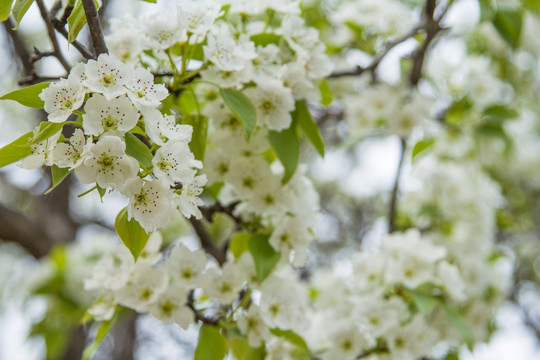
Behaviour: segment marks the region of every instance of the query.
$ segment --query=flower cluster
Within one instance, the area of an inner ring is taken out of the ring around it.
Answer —
[[[130,218],[135,218],[148,233],[166,225],[177,208],[187,217],[193,216],[202,217],[198,207],[202,203],[198,197],[205,182],[205,176],[196,176],[203,163],[195,159],[188,145],[192,135],[192,126],[178,123],[172,115],[165,116],[157,109],[168,94],[164,85],[154,83],[152,74],[144,68],[137,68],[124,64],[114,57],[102,53],[98,59],[76,66],[68,77],[50,85],[40,94],[50,123],[64,123],[73,116],[79,120],[68,122],[76,128],[68,140],[61,135],[61,130],[49,138],[32,145],[32,154],[21,161],[24,168],[33,168],[45,165],[74,170],[80,181],[86,184],[95,183],[98,188],[118,191],[129,199],[128,213]],[[151,164],[145,163],[144,156],[152,157]]]

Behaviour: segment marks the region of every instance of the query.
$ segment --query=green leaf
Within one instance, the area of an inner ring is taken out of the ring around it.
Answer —
[[[22,159],[32,154],[31,148],[29,144],[28,144],[33,135],[33,132],[28,132],[20,137],[9,144],[0,149],[0,168],[10,164]]]
[[[221,333],[218,327],[203,324],[200,329],[198,343],[194,355],[194,360],[219,360],[224,359],[228,351],[228,345],[226,340]]]
[[[134,135],[130,133],[125,133],[126,150],[126,154],[136,159],[146,171],[152,168],[152,162],[153,156],[148,146],[139,139]]]
[[[321,94],[321,104],[326,107],[330,105],[332,103],[333,99],[334,98],[330,88],[326,79],[324,77],[320,82],[319,86],[319,90]]]
[[[16,22],[16,25],[14,29],[15,30],[17,29],[21,21],[28,9],[32,4],[35,0],[15,0],[12,11],[13,16]]]
[[[158,1],[156,0],[141,0],[149,3],[155,3]]]
[[[419,141],[414,145],[412,153],[412,159],[416,158],[419,154],[434,144],[435,140],[434,138],[427,138]]]
[[[494,105],[485,109],[483,113],[483,120],[491,124],[496,125],[501,125],[504,121],[518,117],[518,112],[506,106],[500,105]]]
[[[293,118],[297,119],[297,124],[310,142],[321,156],[324,157],[325,149],[323,140],[319,131],[318,126],[313,119],[306,105],[305,101],[300,101],[296,103],[296,108],[293,114]]]
[[[492,0],[479,0],[480,12],[480,20],[481,22],[486,21],[491,21],[493,18],[495,14],[495,10],[492,3]]]
[[[473,334],[471,330],[465,321],[457,311],[446,305],[443,305],[443,309],[446,315],[452,324],[460,334],[467,344],[470,350],[474,344],[474,339]]]
[[[249,139],[256,126],[256,111],[254,106],[250,99],[241,92],[233,89],[220,89],[220,93],[222,97],[226,104],[233,113],[237,117],[241,120],[243,126],[245,138]]]
[[[6,94],[1,97],[0,96],[0,100],[12,100],[16,101],[25,106],[34,108],[43,109],[44,105],[44,101],[39,98],[39,94],[43,91],[42,90],[48,87],[50,83],[43,82],[45,83],[40,83],[19,89]]]
[[[1,4],[0,5],[0,21],[2,21],[6,20],[9,16],[11,12],[13,0],[3,0]]]
[[[127,207],[118,212],[115,222],[115,229],[123,243],[131,252],[135,260],[139,257],[147,242],[150,235],[146,233],[139,223],[134,218],[128,219]]]
[[[239,259],[242,254],[248,250],[248,245],[251,234],[244,232],[236,232],[231,238],[229,245],[229,249],[233,254],[235,259]]]
[[[51,168],[52,186],[51,188],[47,190],[44,194],[48,194],[49,193],[54,189],[73,171],[68,168],[60,168],[55,165],[54,164]]]
[[[197,160],[203,161],[205,153],[208,128],[208,118],[204,116],[192,115],[188,115],[184,117],[187,123],[193,126],[193,133],[191,143],[190,141],[189,146],[194,155]]]
[[[248,248],[254,260],[257,277],[258,281],[261,282],[268,276],[279,261],[281,257],[281,253],[275,250],[270,244],[268,235],[260,234],[253,234],[249,239],[248,244]]]
[[[293,121],[290,128],[280,131],[282,132],[273,131],[269,131],[268,138],[278,158],[284,167],[285,173],[282,182],[286,183],[291,179],[295,172],[298,164],[300,152],[300,143],[296,129],[296,124],[295,117],[293,117]]]
[[[278,34],[272,33],[259,33],[261,34],[256,34],[251,36],[250,39],[254,43],[256,47],[259,46],[263,46],[263,47],[268,45],[271,44],[279,45],[280,41],[282,38],[282,36]]]
[[[86,17],[83,5],[81,0],[78,0],[70,15],[67,20],[68,28],[68,41],[73,42],[77,37],[79,33],[82,29],[86,23]],[[100,7],[96,4],[96,8]]]
[[[241,359],[243,360],[264,360],[266,356],[266,349],[264,344],[257,348],[254,348],[250,347],[247,354]]]
[[[493,24],[499,33],[508,44],[514,49],[518,48],[519,44],[523,20],[523,10],[501,9],[496,12],[492,21]]]
[[[98,348],[101,343],[105,338],[115,324],[118,317],[118,313],[114,313],[116,314],[109,320],[101,322],[99,327],[95,338],[92,343],[86,346],[83,352],[82,360],[90,360]]]
[[[239,336],[229,337],[229,344],[231,351],[234,356],[235,359],[244,359],[245,357],[248,353],[249,349],[249,345],[247,339],[247,338]]]
[[[178,99],[179,105],[179,106],[183,111],[184,113],[188,114],[192,114],[196,112],[198,108],[198,100],[196,96],[194,91],[182,91]]]
[[[38,128],[34,130],[34,135],[31,140],[29,144],[34,144],[46,140],[60,131],[61,131],[66,122],[60,123],[56,123],[45,121],[40,123]]]
[[[294,344],[300,347],[301,348],[309,351],[308,345],[302,337],[293,331],[291,330],[284,330],[277,328],[272,328],[274,329],[270,329],[271,333],[279,337],[281,337]]]
[[[420,313],[424,315],[430,314],[440,302],[438,298],[434,296],[418,291],[410,289],[407,289],[408,293],[410,294],[413,299],[416,306]]]

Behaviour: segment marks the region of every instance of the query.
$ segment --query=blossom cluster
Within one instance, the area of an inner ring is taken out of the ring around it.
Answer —
[[[169,222],[177,208],[187,217],[193,216],[202,217],[198,207],[202,203],[198,197],[206,180],[204,175],[196,176],[203,163],[195,159],[189,147],[193,129],[190,125],[178,124],[173,115],[164,116],[158,109],[168,92],[163,84],[155,84],[151,73],[146,69],[127,65],[112,56],[103,53],[99,58],[76,66],[67,78],[51,84],[40,95],[50,123],[63,123],[73,116],[79,120],[70,122],[75,128],[68,140],[62,134],[62,129],[50,137],[31,146],[32,154],[22,160],[22,168],[34,168],[46,165],[73,170],[81,182],[87,184],[95,183],[101,189],[110,189],[120,192],[129,199],[128,216],[136,219],[148,233],[164,226]],[[134,152],[126,145],[129,141],[143,147],[152,158],[150,164],[140,164]],[[140,135],[145,143],[135,136]]]

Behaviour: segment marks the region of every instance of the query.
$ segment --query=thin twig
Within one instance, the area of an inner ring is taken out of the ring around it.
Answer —
[[[100,21],[94,1],[95,0],[82,0],[83,7],[85,12],[93,46],[95,54],[98,55],[105,53],[109,53],[105,43],[102,29]]]
[[[333,73],[328,76],[330,78],[337,78],[347,76],[356,76],[368,71],[374,74],[378,67],[380,63],[393,48],[416,35],[422,28],[421,26],[417,26],[410,30],[407,34],[394,40],[387,42],[383,50],[374,57],[370,64],[366,67],[357,66],[355,69],[347,71],[337,72]]]
[[[401,143],[400,156],[394,184],[392,191],[390,205],[389,209],[388,224],[388,232],[391,233],[396,231],[396,227],[395,220],[397,209],[397,198],[399,190],[400,179],[402,171],[404,160],[404,155],[406,151],[407,142],[405,138],[401,138]]]
[[[56,81],[60,80],[61,76],[40,76],[36,74],[35,70],[32,70],[30,74],[18,80],[18,84],[22,86],[23,85],[30,85],[43,82],[47,82]]]
[[[221,319],[220,317],[212,318],[210,318],[205,316],[195,308],[194,301],[194,290],[191,290],[188,295],[188,300],[187,298],[186,306],[190,308],[193,312],[196,320],[201,322],[205,324],[213,325],[217,325]]]
[[[83,57],[87,59],[91,59],[95,58],[94,54],[91,53],[83,44],[76,40],[74,40],[70,42]],[[65,23],[63,26],[62,24],[58,19],[52,18],[51,21],[53,25],[57,32],[61,34],[65,39],[69,41],[69,36],[68,32],[65,28]]]
[[[68,74],[71,69],[71,65],[67,61],[64,56],[61,50],[57,40],[55,30],[49,18],[49,15],[46,7],[42,0],[36,0],[41,16],[46,25],[47,31],[52,45],[54,50],[54,55],[62,65]]]
[[[213,256],[220,265],[221,265],[225,262],[226,258],[224,250],[217,247],[213,242],[212,238],[204,227],[201,221],[198,220],[193,217],[190,217],[189,221],[193,227],[195,232],[199,238],[202,248],[209,254]]]

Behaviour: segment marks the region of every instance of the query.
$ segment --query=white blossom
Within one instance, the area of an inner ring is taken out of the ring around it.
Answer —
[[[100,94],[94,94],[86,103],[84,108],[86,113],[83,116],[83,127],[86,134],[98,136],[102,134],[113,135],[122,135],[126,132],[134,128],[140,116],[140,114],[127,97],[122,96],[108,100],[106,97]]]
[[[135,177],[139,169],[139,164],[135,159],[130,157],[125,154],[125,143],[119,138],[115,136],[103,136],[97,143],[90,145],[87,149],[87,153],[82,155],[86,158],[81,165],[75,169],[76,174],[82,183],[89,183],[96,182],[100,187],[105,188],[109,187],[118,188],[124,185],[127,180]]]
[[[44,109],[48,114],[48,120],[52,122],[58,123],[66,121],[69,116],[74,111],[81,107],[85,98],[85,92],[80,82],[75,77],[68,77],[68,79],[62,79],[59,81],[51,84],[40,93],[39,97],[45,102]]]
[[[86,66],[85,77],[83,84],[91,91],[103,94],[108,101],[115,97],[125,94],[127,90],[124,86],[132,77],[133,71],[131,67],[124,64],[114,57],[107,54],[101,54],[97,60],[89,60]]]

